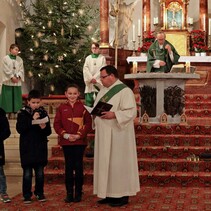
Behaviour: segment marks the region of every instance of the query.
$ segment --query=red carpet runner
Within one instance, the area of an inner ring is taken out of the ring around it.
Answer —
[[[84,193],[82,201],[79,203],[74,203],[66,204],[63,200],[65,196],[65,189],[64,185],[60,184],[47,184],[45,187],[46,198],[49,199],[45,202],[38,202],[34,197],[32,204],[28,205],[23,204],[22,195],[20,194],[12,199],[12,202],[7,204],[0,203],[0,210],[3,211],[109,211],[113,210],[138,211],[211,211],[211,188],[201,188],[187,187],[183,188],[179,187],[156,187],[158,188],[142,186],[141,190],[136,197],[130,197],[129,204],[125,206],[118,208],[112,208],[108,205],[99,205],[95,202],[99,199],[92,194],[92,186],[90,185],[84,187]]]

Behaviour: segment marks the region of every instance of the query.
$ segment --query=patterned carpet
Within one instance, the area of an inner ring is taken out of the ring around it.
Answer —
[[[63,184],[46,184],[45,189],[46,198],[48,199],[47,202],[39,202],[33,198],[32,204],[28,205],[23,204],[22,197],[21,193],[13,198],[11,203],[6,204],[0,203],[0,210],[3,211],[83,211],[109,211],[113,210],[140,211],[211,211],[211,190],[210,188],[178,187],[146,187],[148,186],[141,187],[141,191],[136,196],[130,197],[128,205],[117,208],[112,208],[108,205],[99,205],[95,202],[100,199],[93,195],[92,190],[93,186],[89,185],[84,186],[84,191],[83,200],[79,203],[74,203],[66,204],[63,200],[65,196],[65,189]]]

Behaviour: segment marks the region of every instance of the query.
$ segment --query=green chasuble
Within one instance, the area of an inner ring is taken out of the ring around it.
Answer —
[[[180,56],[177,52],[173,45],[166,40],[165,41],[163,47],[164,45],[164,48],[162,49],[160,49],[158,41],[156,40],[150,47],[148,51],[147,64],[147,72],[169,72],[174,64],[177,64],[180,57]],[[154,68],[153,65],[155,61],[156,60],[161,60],[166,62],[166,66],[162,66],[159,68]],[[174,61],[172,62],[168,52],[165,48],[165,45],[167,45],[168,43],[171,47],[173,53],[174,59]]]

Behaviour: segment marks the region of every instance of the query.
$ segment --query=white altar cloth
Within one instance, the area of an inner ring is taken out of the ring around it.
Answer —
[[[207,62],[211,63],[211,56],[180,56],[179,62],[181,63],[182,62],[188,62],[186,61],[193,62],[201,62],[199,63]],[[145,56],[138,56],[134,57],[127,57],[127,61],[128,63],[131,62],[147,62],[147,57]]]

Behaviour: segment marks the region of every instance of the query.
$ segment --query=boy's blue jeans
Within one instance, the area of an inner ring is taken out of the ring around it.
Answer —
[[[0,194],[6,194],[7,188],[6,181],[6,177],[4,173],[4,169],[3,166],[0,165]]]
[[[37,195],[43,195],[44,191],[44,166],[40,165],[35,165],[37,166],[31,166],[23,167],[23,181],[22,185],[23,197],[26,198],[30,198],[32,195],[32,184],[33,170],[34,168],[35,176],[35,189],[34,194]]]

